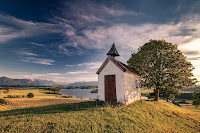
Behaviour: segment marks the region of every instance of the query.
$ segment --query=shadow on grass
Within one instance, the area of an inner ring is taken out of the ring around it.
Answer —
[[[105,104],[103,101],[89,101],[87,102],[73,103],[59,104],[43,106],[38,107],[34,107],[19,109],[4,111],[0,112],[0,116],[10,116],[14,115],[31,114],[44,114],[61,113],[73,111],[77,111],[86,110],[90,108],[94,108],[102,106]]]

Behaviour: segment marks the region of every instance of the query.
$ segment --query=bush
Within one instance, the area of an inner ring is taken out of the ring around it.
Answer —
[[[33,93],[29,93],[27,96],[27,98],[31,98],[35,96],[34,95]]]
[[[73,96],[72,95],[68,95],[68,98],[73,98]]]
[[[6,100],[4,99],[0,99],[0,104],[3,104],[1,105],[6,104],[7,104]]]

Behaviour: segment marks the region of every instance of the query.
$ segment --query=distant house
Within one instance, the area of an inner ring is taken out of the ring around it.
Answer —
[[[129,104],[140,99],[141,98],[141,94],[139,86],[140,77],[139,73],[127,65],[115,59],[115,56],[119,56],[119,55],[115,46],[115,44],[113,44],[110,50],[107,54],[108,56],[107,58],[97,72],[98,76],[98,92],[99,100],[101,100],[110,103],[114,103],[118,102],[124,104]]]

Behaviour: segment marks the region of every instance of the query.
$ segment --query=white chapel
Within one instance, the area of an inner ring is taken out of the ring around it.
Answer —
[[[134,102],[140,99],[141,98],[141,94],[139,86],[140,76],[138,72],[129,66],[115,59],[116,56],[119,56],[118,52],[115,46],[115,44],[113,44],[110,50],[107,54],[108,56],[107,58],[97,72],[98,76],[98,95],[99,99],[108,103],[119,103],[126,104],[126,105]]]

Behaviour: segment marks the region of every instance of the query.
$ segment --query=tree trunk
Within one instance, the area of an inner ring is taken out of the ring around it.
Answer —
[[[159,88],[157,86],[155,93],[155,99],[153,100],[158,101],[159,99]]]

